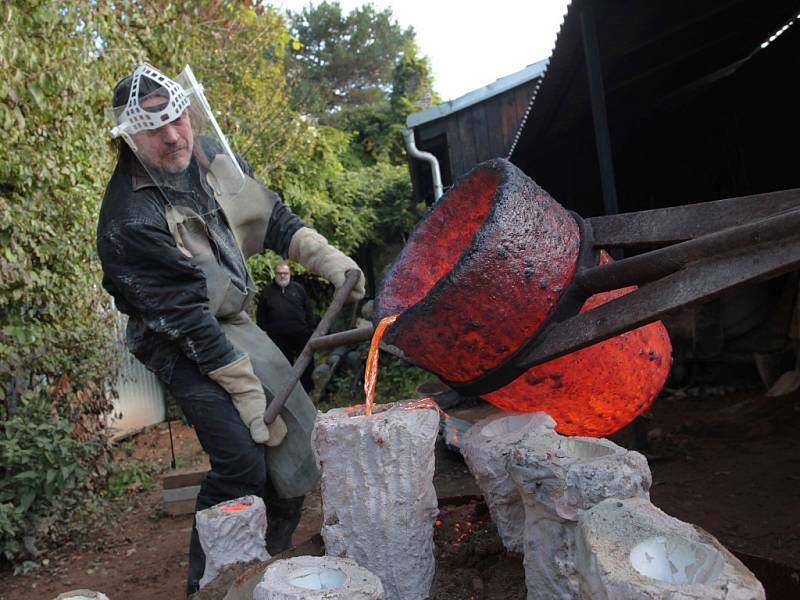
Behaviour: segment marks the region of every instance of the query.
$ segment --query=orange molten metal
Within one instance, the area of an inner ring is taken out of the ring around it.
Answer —
[[[365,369],[364,385],[365,397],[365,416],[372,416],[374,404],[374,394],[376,385],[380,342],[386,329],[395,321],[398,315],[395,314],[382,319],[375,329],[371,342]]]
[[[230,505],[221,507],[221,512],[236,512],[247,509],[250,505],[242,502]]]
[[[444,195],[414,230],[398,258],[387,271],[376,299],[376,318],[399,314],[395,323],[385,333],[386,342],[401,350],[407,360],[435,373],[456,387],[475,381],[506,364],[551,317],[574,276],[580,254],[581,235],[578,221],[515,166],[504,160],[492,160],[477,166]],[[556,430],[565,434],[599,436],[615,433],[648,408],[667,378],[672,348],[665,327],[659,321],[530,369],[504,387],[485,394],[483,398],[508,411],[547,412],[557,421]],[[627,288],[592,296],[582,306],[583,312],[634,290]],[[599,261],[611,261],[604,253]]]
[[[382,319],[376,328],[372,338],[366,364],[364,385],[365,395],[364,416],[371,416],[374,408],[374,395],[377,379],[380,343],[385,331],[396,319],[398,315],[392,315]],[[447,423],[448,415],[432,398],[428,397],[403,403],[403,410],[431,409],[437,409]],[[454,443],[458,443],[457,427],[451,425],[451,429]],[[350,412],[356,412],[359,407],[350,407]]]
[[[509,411],[546,412],[557,421],[556,432],[569,435],[602,436],[616,432],[648,409],[666,381],[670,366],[671,344],[666,330],[661,322],[656,322],[534,367],[505,387],[484,396],[485,399],[499,407]],[[595,295],[587,300],[580,311],[584,312],[633,291],[635,286]],[[599,263],[605,264],[613,260],[603,251]]]

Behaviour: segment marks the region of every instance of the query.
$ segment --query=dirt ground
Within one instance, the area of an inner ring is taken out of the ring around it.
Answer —
[[[653,473],[652,502],[669,514],[706,529],[740,557],[761,557],[800,587],[800,392],[780,398],[767,398],[755,387],[706,386],[663,392],[646,417],[649,445],[646,451]],[[112,600],[142,600],[156,598],[182,598],[191,515],[167,516],[161,509],[161,490],[157,488],[137,493],[118,503],[113,529],[93,531],[84,543],[66,545],[47,554],[45,565],[34,573],[18,576],[0,573],[0,600],[48,600],[69,589],[87,588],[104,592]],[[478,492],[459,456],[441,446],[437,450],[437,473],[435,482],[442,512],[435,532],[437,547],[437,576],[431,598],[435,600],[513,600],[526,598],[521,557],[504,553]],[[136,457],[169,465],[169,438],[165,424],[137,436],[132,440]],[[190,428],[172,423],[179,464],[202,463],[204,459]],[[294,542],[299,545],[320,530],[320,506],[318,494],[309,497]],[[450,410],[453,416],[473,421],[495,410],[486,404]],[[613,441],[630,448],[635,442],[633,427],[612,436]],[[786,592],[769,594],[770,600],[800,597]]]
[[[486,505],[483,501],[472,501],[465,504],[443,507],[434,532],[437,570],[431,592],[430,600],[526,600],[526,588],[522,554],[505,552],[501,541],[490,519]]]

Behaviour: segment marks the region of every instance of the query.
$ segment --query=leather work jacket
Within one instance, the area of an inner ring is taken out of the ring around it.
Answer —
[[[295,336],[303,341],[312,335],[315,326],[311,303],[305,290],[302,285],[294,281],[290,281],[286,287],[282,288],[273,281],[265,286],[262,291],[258,302],[256,316],[258,326],[271,336]]]
[[[106,190],[101,208],[97,231],[97,249],[104,271],[103,286],[113,297],[118,309],[129,316],[127,328],[127,344],[132,353],[167,384],[177,357],[181,352],[197,364],[204,374],[231,363],[243,355],[224,334],[214,313],[209,307],[209,289],[203,271],[187,252],[179,248],[166,215],[169,204],[136,158],[118,163]],[[203,217],[209,242],[217,262],[238,292],[249,297],[255,295],[255,287],[247,270],[246,263],[225,213],[221,211],[208,187],[201,180],[194,157],[184,176],[191,178],[190,193],[177,191],[171,201],[192,208]],[[275,193],[262,246],[285,256],[293,234],[305,224],[287,208]],[[242,159],[240,163],[247,176],[252,176],[252,168]]]
[[[138,162],[131,168],[118,164],[103,201],[98,227],[98,250],[105,274],[103,285],[115,299],[119,309],[129,315],[127,334],[130,350],[165,382],[170,382],[172,370],[180,352],[196,363],[203,375],[225,366],[247,354],[269,401],[288,385],[293,375],[292,367],[271,339],[251,320],[246,310],[256,292],[246,267],[246,258],[267,248],[286,256],[295,232],[306,226],[276,196],[252,178],[250,166],[239,161],[247,176],[241,192],[230,192],[225,175],[234,165],[215,156],[203,181],[194,158],[176,185],[184,192],[156,187]],[[291,498],[303,495],[315,486],[319,477],[310,441],[317,410],[300,385],[294,386],[280,414],[287,428],[286,440],[266,452],[266,467],[271,482],[280,497]]]

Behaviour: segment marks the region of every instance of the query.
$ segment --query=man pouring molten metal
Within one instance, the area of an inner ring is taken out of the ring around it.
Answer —
[[[250,165],[231,150],[210,109],[202,90],[188,66],[173,80],[146,63],[118,82],[113,92],[112,135],[117,141],[117,163],[103,199],[97,231],[97,246],[104,273],[103,284],[121,311],[128,315],[127,342],[131,352],[165,383],[194,427],[202,447],[209,454],[211,469],[201,486],[196,505],[197,510],[252,493],[264,497],[268,515],[267,550],[274,554],[290,546],[305,495],[319,479],[309,442],[316,411],[301,386],[296,386],[277,419],[267,426],[263,419],[267,398],[272,398],[292,375],[291,366],[268,336],[250,320],[247,310],[256,290],[246,265],[246,258],[267,248],[296,261],[339,287],[345,283],[345,272],[358,266],[292,213],[276,194],[254,179]],[[206,560],[195,527],[190,542],[187,593],[196,591]],[[363,273],[349,300],[364,297]]]

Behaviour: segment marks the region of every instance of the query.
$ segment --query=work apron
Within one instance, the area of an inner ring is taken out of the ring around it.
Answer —
[[[210,311],[216,316],[223,332],[235,348],[249,356],[255,373],[266,390],[268,404],[288,383],[294,372],[283,354],[267,335],[252,320],[246,312],[253,295],[238,290],[214,255],[202,218],[189,208],[168,206],[166,210],[166,217],[171,232],[179,248],[205,276]],[[312,452],[310,438],[316,415],[316,409],[299,383],[294,388],[280,413],[287,427],[287,436],[277,447],[267,447],[266,456],[267,473],[279,497],[290,498],[305,495],[317,485],[319,474]],[[235,216],[228,223],[235,226]]]

